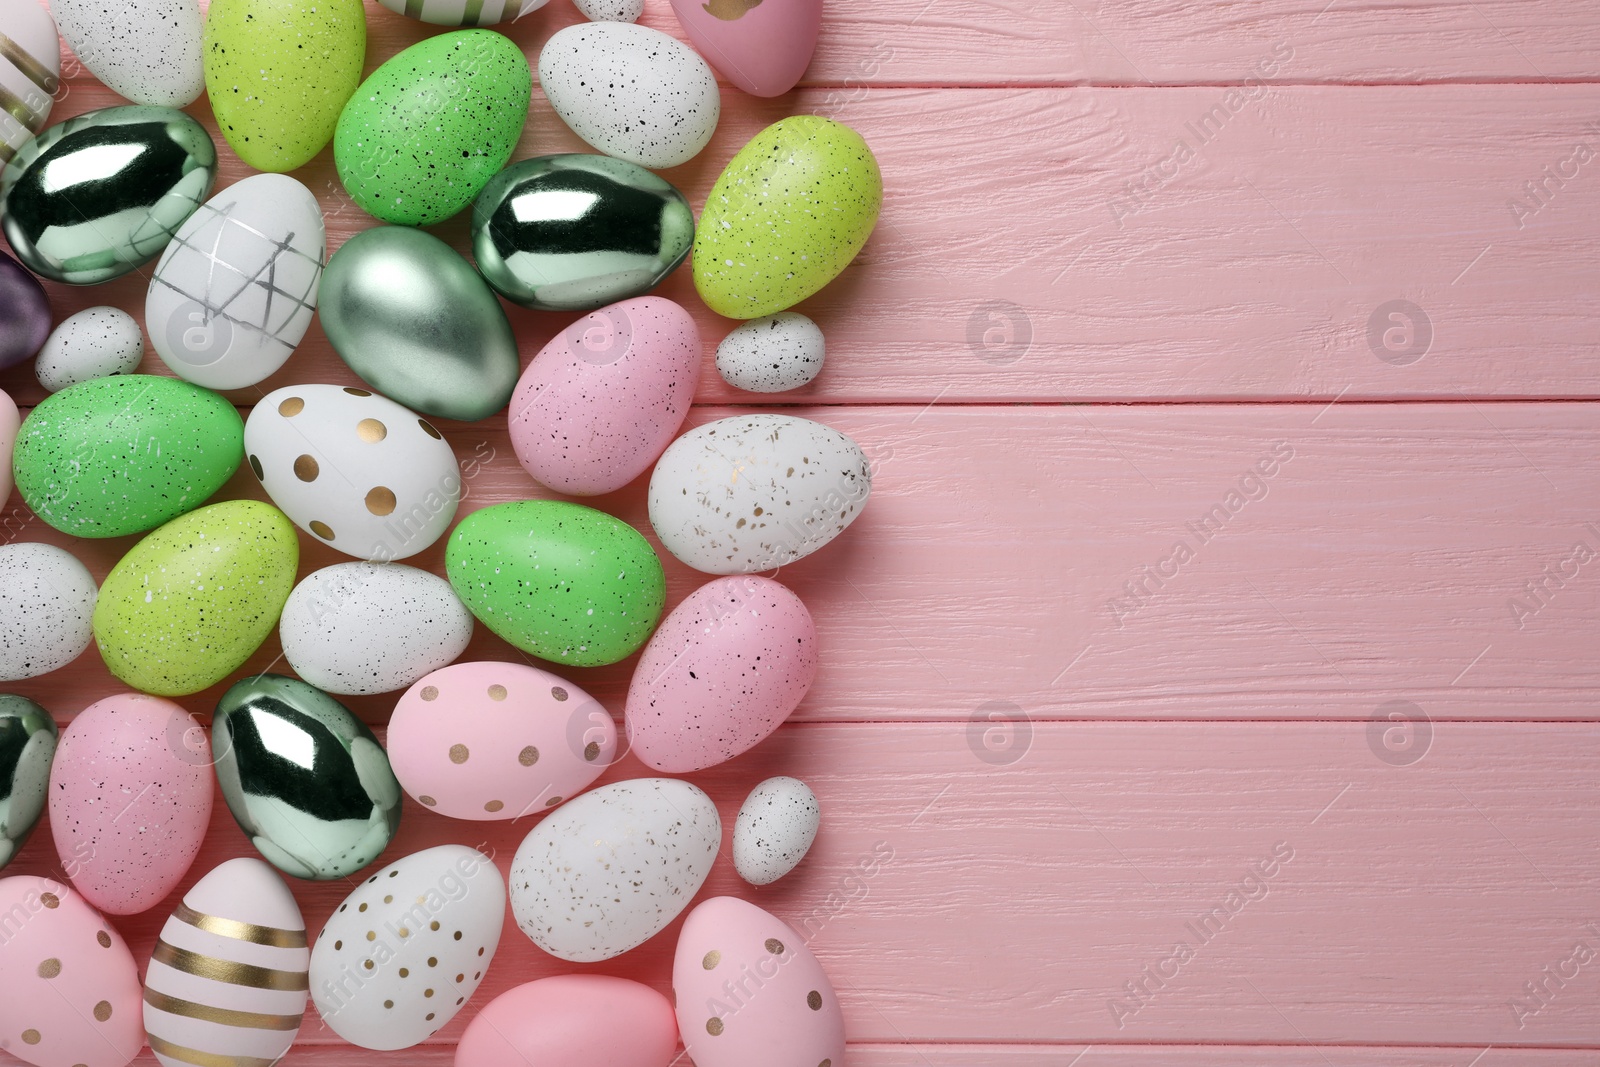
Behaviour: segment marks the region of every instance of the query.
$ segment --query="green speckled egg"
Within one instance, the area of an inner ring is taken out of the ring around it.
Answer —
[[[335,134],[335,162],[341,182],[357,205],[380,220],[403,225],[431,225],[459,213],[508,162],[527,118],[532,86],[532,71],[523,52],[505,36],[492,30],[472,29],[440,34],[404,50],[375,70],[346,105]]]
[[[697,290],[711,310],[731,318],[752,319],[787,309],[825,287],[853,260],[873,231],[882,203],[882,177],[873,153],[858,133],[844,125],[818,116],[795,116],[781,120],[760,133],[735,155],[712,188],[701,218],[693,250],[693,275]]]
[[[659,622],[665,602],[665,576],[656,554],[639,531],[607,514],[575,503],[556,501],[523,501],[498,504],[475,512],[459,523],[446,545],[446,570],[454,591],[480,621],[517,648],[548,661],[573,666],[595,666],[618,662],[642,646]]]
[[[203,49],[207,92],[221,132],[243,162],[260,171],[285,172],[298,168],[317,155],[333,135],[340,113],[360,82],[366,43],[366,26],[362,0],[211,0],[204,28]]]
[[[20,428],[12,459],[16,485],[29,507],[53,528],[81,537],[113,537],[150,530],[202,504],[230,478],[243,459],[243,424],[234,406],[217,394],[181,380],[147,375],[127,375],[91,380],[68,388],[41,401]]]
[[[109,671],[133,688],[159,696],[185,696],[214,685],[243,664],[273,630],[293,585],[298,561],[298,545],[293,525],[278,509],[259,501],[238,500],[211,505],[174,520],[142,539],[113,569],[103,584],[93,614],[93,634]]]

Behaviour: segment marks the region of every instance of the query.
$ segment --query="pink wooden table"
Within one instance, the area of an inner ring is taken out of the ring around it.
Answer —
[[[1600,11],[1591,0],[1259,0],[1246,4],[1144,0],[832,0],[806,86],[774,102],[725,89],[723,125],[701,158],[668,174],[699,206],[721,166],[757,129],[791,112],[827,113],[860,128],[882,160],[888,194],[880,228],[855,267],[803,308],[829,333],[829,368],[804,394],[771,398],[855,435],[877,466],[873,503],[844,539],[782,574],[813,610],[825,649],[823,677],[790,723],[751,754],[697,777],[729,821],[748,788],[777,772],[806,778],[823,800],[825,826],[807,863],[775,887],[749,889],[721,862],[703,894],[741,893],[803,929],[845,1003],[853,1067],[1576,1067],[1600,1060],[1600,561],[1570,562],[1600,551],[1599,159],[1600,101]],[[637,951],[592,968],[559,964],[510,929],[479,1002],[530,978],[587,969],[667,987],[676,925]],[[540,494],[513,459],[502,417],[446,427],[467,476],[467,509]],[[481,842],[506,865],[526,826],[452,823],[409,803],[388,859],[444,841]],[[427,1047],[391,1057],[354,1051],[310,1018],[289,1064],[446,1064],[469,1011]],[[42,702],[63,720],[119,687],[91,651],[75,666],[10,688]],[[135,539],[71,543],[11,498],[2,538],[68,544],[101,577]],[[241,406],[289,381],[355,382],[316,327],[281,375],[234,397]],[[327,152],[299,175],[323,200],[333,247],[372,222],[344,198]],[[371,5],[368,68],[431,31]],[[98,302],[143,309],[144,278],[84,292],[51,287],[57,317]],[[518,157],[581,148],[539,97]],[[249,847],[220,803],[206,848],[185,882]],[[555,1],[509,30],[529,55],[577,13]],[[115,101],[71,61],[56,120]],[[571,676],[618,713],[632,662]],[[751,406],[708,369],[693,423]],[[560,317],[513,311],[525,359],[565,323]],[[317,930],[348,886],[298,883],[308,923]],[[682,270],[660,291],[694,309],[709,340],[732,325],[705,312]],[[144,955],[170,907],[116,923]],[[598,503],[648,531],[641,484]],[[7,873],[56,871],[46,828]],[[0,375],[24,407],[42,395],[26,368]],[[516,656],[480,627],[469,658]],[[672,604],[702,579],[668,560]],[[664,0],[650,0],[644,23],[679,32]],[[302,574],[337,560],[303,538]],[[870,879],[851,874],[876,849],[893,853]],[[351,701],[380,725],[393,699]],[[223,687],[181,702],[206,716]],[[260,496],[245,473],[222,496]],[[440,546],[412,562],[443,573]],[[606,781],[646,773],[630,757]],[[438,232],[465,249],[462,219]],[[246,668],[278,662],[275,639]],[[228,152],[224,184],[247,173]]]

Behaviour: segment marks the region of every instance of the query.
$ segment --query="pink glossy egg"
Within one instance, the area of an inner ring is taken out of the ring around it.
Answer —
[[[120,934],[77,893],[59,882],[33,875],[0,879],[0,970],[4,977],[4,994],[0,996],[0,1049],[38,1067],[122,1067],[136,1056],[144,1043],[138,966]]]
[[[617,491],[646,471],[668,446],[689,411],[700,375],[701,359],[699,332],[688,312],[670,300],[648,295],[610,305],[582,317],[548,343],[524,371],[511,401],[508,430],[518,460],[537,481],[559,492],[582,497]]]
[[[670,0],[675,13],[697,49],[721,73],[746,93],[762,97],[778,96],[791,90],[805,73],[815,49],[821,25],[822,0]]]
[[[401,697],[391,717],[387,739],[389,761],[402,787],[419,803],[449,817],[472,820],[498,820],[538,814],[585,790],[616,758],[617,732],[612,718],[599,703],[571,683],[551,673],[527,665],[498,662],[470,662],[450,665],[423,677]]]
[[[635,670],[626,703],[626,728],[631,750],[651,768],[676,773],[705,769],[745,752],[772,733],[798,705],[815,678],[818,663],[817,634],[811,615],[796,595],[775,580],[745,575],[718,579],[691,593],[662,623],[645,648]]]
[[[677,1020],[684,1044],[696,1067],[746,1067],[753,1064],[792,1064],[807,1067],[843,1067],[845,1046],[843,1014],[831,984],[818,960],[793,928],[757,906],[732,897],[716,897],[703,902],[690,913],[680,933],[672,971]]]
[[[4,504],[9,496],[13,485],[13,474],[11,457],[21,422],[20,414],[12,398],[4,391],[0,389],[0,504]]]
[[[672,1061],[678,1037],[673,1008],[664,996],[647,986],[622,978],[588,974],[556,976],[520,985],[504,993],[484,1007],[461,1036],[455,1055],[455,1067],[666,1067]]]
[[[89,903],[110,914],[125,915],[143,911],[158,903],[178,885],[199,851],[209,820],[213,796],[211,748],[203,727],[177,703],[140,693],[108,697],[81,711],[62,732],[50,778],[49,821],[60,860],[74,885]]]

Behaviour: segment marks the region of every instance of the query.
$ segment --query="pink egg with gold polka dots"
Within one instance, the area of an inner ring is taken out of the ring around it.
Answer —
[[[136,1056],[144,1043],[138,966],[120,934],[77,893],[59,882],[32,875],[0,879],[0,974],[4,975],[4,994],[0,996],[0,1049],[39,1067],[122,1067]]]
[[[541,813],[586,789],[617,757],[617,730],[611,715],[588,694],[558,676],[527,665],[496,662],[470,662],[450,665],[423,677],[401,697],[390,720],[386,746],[394,772],[405,791],[425,807],[450,817],[471,820],[503,820]]]

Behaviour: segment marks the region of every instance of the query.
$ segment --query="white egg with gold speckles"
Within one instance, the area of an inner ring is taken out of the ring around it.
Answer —
[[[356,558],[380,561],[403,559],[426,549],[443,534],[454,517],[460,499],[461,479],[450,445],[430,422],[391,400],[363,389],[325,385],[299,385],[276,390],[255,406],[244,428],[244,444],[249,465],[275,504],[300,527],[321,542]]]
[[[45,127],[59,86],[60,46],[55,25],[49,13],[37,3],[13,2],[0,6],[0,39],[9,43],[9,47],[0,52],[0,156],[0,171],[19,148]]]
[[[192,887],[163,927],[146,975],[143,1016],[152,1051],[165,1067],[179,1067],[199,1063],[242,1065],[273,1062],[289,1050],[301,1026],[308,996],[309,949],[304,921],[290,889],[267,864],[252,858],[234,858],[214,868]]]

